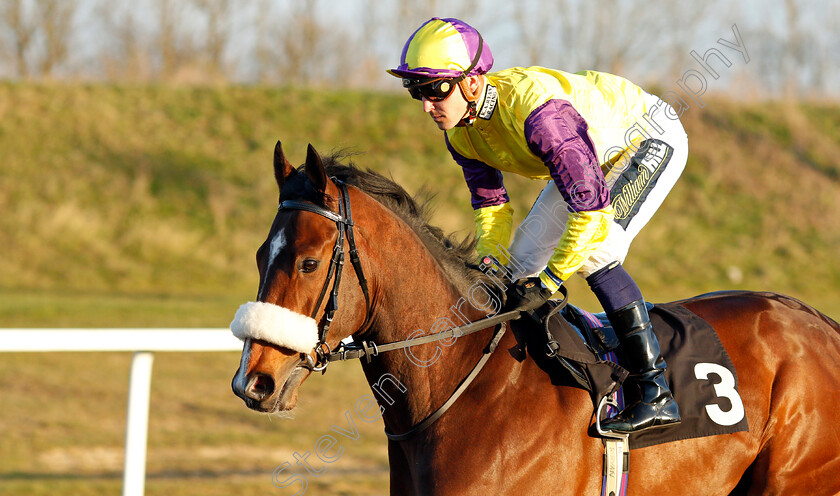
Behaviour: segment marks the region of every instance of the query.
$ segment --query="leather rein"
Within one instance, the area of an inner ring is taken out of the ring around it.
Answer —
[[[324,373],[330,362],[365,358],[368,364],[373,357],[385,352],[403,349],[440,340],[461,337],[493,326],[497,327],[481,358],[444,404],[420,422],[402,434],[394,434],[385,430],[386,436],[393,441],[404,441],[425,430],[444,414],[473,381],[494,352],[506,329],[506,322],[520,317],[520,311],[512,311],[490,317],[462,326],[416,338],[383,344],[367,341],[349,344],[341,342],[334,352],[325,341],[337,307],[338,292],[344,260],[344,238],[348,241],[350,258],[366,301],[365,319],[360,329],[364,328],[371,319],[371,303],[366,279],[364,275],[354,237],[352,215],[347,185],[335,177],[330,177],[339,189],[339,213],[334,212],[309,201],[289,200],[280,202],[277,210],[301,210],[315,213],[335,222],[338,234],[326,280],[311,316],[315,318],[331,282],[334,278],[331,294],[324,311],[324,323],[319,332],[319,340],[315,347],[316,361],[307,353],[301,367]]]

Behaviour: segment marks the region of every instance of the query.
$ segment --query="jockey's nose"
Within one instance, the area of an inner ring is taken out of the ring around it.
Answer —
[[[275,389],[275,383],[273,378],[267,374],[259,373],[255,373],[249,380],[245,388],[244,395],[248,398],[260,402],[272,395]]]
[[[424,97],[423,99],[422,97],[422,103],[424,112],[430,112],[433,108],[433,102],[432,102]]]

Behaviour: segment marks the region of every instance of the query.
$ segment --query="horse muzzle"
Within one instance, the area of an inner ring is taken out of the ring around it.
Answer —
[[[296,406],[298,391],[301,384],[311,372],[308,368],[296,366],[284,380],[278,381],[268,373],[258,372],[249,374],[242,380],[238,380],[238,374],[234,378],[231,385],[234,393],[243,400],[248,408],[257,411],[269,413],[291,410]]]

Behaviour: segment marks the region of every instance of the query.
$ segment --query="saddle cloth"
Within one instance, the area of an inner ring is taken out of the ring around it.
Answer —
[[[667,366],[665,374],[679,407],[682,420],[680,424],[645,431],[630,435],[630,448],[635,449],[685,439],[747,431],[748,426],[742,402],[738,392],[736,371],[715,330],[703,319],[678,304],[647,304],[651,321]],[[592,314],[568,304],[560,312],[556,312],[554,301],[537,311],[544,332],[526,334],[539,334],[543,341],[535,344],[550,355],[568,371],[574,380],[573,384],[589,391],[595,409],[603,396],[612,396],[622,409],[625,404],[632,404],[638,396],[638,389],[632,379],[627,380],[628,372],[623,368],[624,358],[615,335],[604,314]],[[608,409],[602,420],[616,413],[617,409]],[[589,434],[598,437],[593,424]],[[535,360],[540,352],[532,351]]]

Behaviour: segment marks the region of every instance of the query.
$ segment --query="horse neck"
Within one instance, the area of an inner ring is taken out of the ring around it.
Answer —
[[[380,215],[377,220],[379,227],[389,233],[387,249],[379,249],[384,243],[369,245],[376,268],[371,271],[375,296],[374,318],[370,328],[360,339],[371,340],[379,344],[398,341],[438,332],[481,319],[487,315],[488,309],[477,308],[471,304],[469,295],[458,289],[419,238],[405,223],[392,214],[386,219]],[[423,419],[445,402],[481,356],[483,347],[490,341],[490,331],[484,331],[452,340],[437,341],[413,347],[409,350],[392,351],[375,357],[370,364],[363,362],[363,368],[371,387],[384,411],[385,426],[392,432],[403,432]]]

